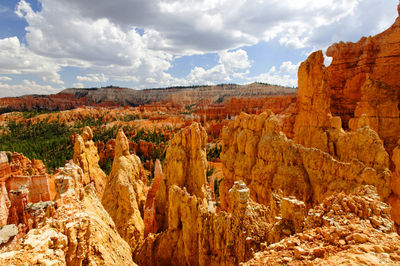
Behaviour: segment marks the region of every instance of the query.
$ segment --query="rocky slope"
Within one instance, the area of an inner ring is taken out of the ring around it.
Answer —
[[[248,261],[243,265],[353,265],[398,265],[400,261],[400,237],[394,231],[393,223],[390,219],[390,209],[388,205],[381,203],[373,187],[367,186],[355,189],[351,194],[337,193],[325,199],[323,203],[310,210],[303,221],[305,230],[269,246],[262,252],[256,254],[252,260]]]
[[[32,229],[12,251],[0,253],[0,264],[5,265],[31,265],[35,264],[48,265],[76,265],[89,264],[96,265],[100,264],[115,265],[134,265],[129,245],[123,240],[117,232],[114,222],[105,210],[97,197],[95,187],[91,184],[83,187],[82,183],[85,177],[81,168],[71,162],[65,165],[56,176],[57,192],[57,199],[53,205],[35,205],[35,213],[37,221],[37,228]]]

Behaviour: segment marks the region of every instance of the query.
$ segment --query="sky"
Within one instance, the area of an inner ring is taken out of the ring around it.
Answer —
[[[397,0],[202,0],[0,0],[0,97],[18,96],[28,94],[54,94],[66,88],[103,87],[111,85],[136,89],[178,86],[229,83],[245,84],[259,82],[297,87],[297,67],[315,50],[324,50],[332,44],[341,41],[357,41],[363,36],[375,35],[389,27],[397,17]],[[327,57],[326,66],[330,63]]]

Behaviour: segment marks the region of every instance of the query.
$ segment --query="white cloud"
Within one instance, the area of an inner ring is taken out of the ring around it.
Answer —
[[[300,62],[296,64],[294,64],[290,61],[286,61],[282,63],[279,69],[280,72],[283,73],[297,74],[298,69],[300,64]]]
[[[12,78],[5,76],[0,76],[0,81],[11,81],[12,79]]]
[[[79,81],[97,82],[99,82],[103,83],[108,81],[108,78],[102,73],[100,74],[89,74],[85,76],[78,76],[75,78]]]
[[[0,82],[0,94],[4,97],[14,97],[29,94],[53,94],[58,92],[63,89],[63,87],[57,88],[53,88],[52,86],[48,85],[43,85],[39,84],[34,81],[27,80],[23,80],[21,84],[11,85]]]
[[[223,51],[219,53],[219,63],[213,67],[208,69],[200,67],[195,66],[185,78],[180,80],[176,79],[175,81],[181,85],[198,84],[214,84],[219,83],[230,82],[234,78],[242,78],[249,73],[248,67],[249,69],[251,66],[251,62],[248,58],[247,52],[241,49],[234,51]]]
[[[73,0],[60,0],[66,7],[79,9],[84,15],[93,19],[106,18],[114,23],[125,27],[133,25],[156,31],[163,41],[159,48],[170,48],[176,53],[200,52],[225,50],[254,44],[261,40],[269,40],[278,36],[284,44],[296,47],[304,44],[315,28],[331,24],[343,18],[352,14],[359,4],[360,0],[307,0],[294,2],[290,0],[249,1],[243,0],[222,0],[218,1],[204,0],[151,0],[133,1],[115,0],[111,7],[108,0],[98,0],[95,7],[89,1]],[[370,2],[379,0],[364,0]]]
[[[267,73],[260,74],[258,76],[246,78],[250,81],[255,81],[262,82],[266,83],[292,87],[297,87],[297,73],[300,63],[294,64],[290,61],[284,61],[280,66],[278,70],[274,65]]]
[[[42,77],[43,81],[49,82],[57,84],[64,84],[60,79],[60,75],[57,73],[60,69],[60,65],[53,60],[36,54],[28,48],[19,42],[17,37],[8,38],[0,39],[0,74],[34,74],[38,75]]]
[[[133,82],[137,88],[168,86],[176,84],[193,84],[229,82],[233,79],[249,79],[252,63],[244,50],[238,48],[276,39],[281,44],[293,49],[304,48],[311,50],[319,49],[339,40],[347,40],[366,33],[374,33],[388,26],[396,14],[396,3],[392,1],[370,0],[306,0],[302,1],[282,0],[259,0],[255,1],[241,0],[113,0],[97,0],[95,4],[87,0],[40,0],[42,9],[35,12],[25,0],[20,0],[14,12],[27,22],[26,44],[20,43],[16,37],[0,39],[0,74],[33,74],[41,77],[45,83],[63,84],[60,74],[64,66],[84,68],[84,73],[102,73],[76,76],[78,82],[105,82],[109,80]],[[204,54],[210,52],[219,54],[218,64],[208,69],[194,65],[187,77],[178,79],[167,73],[174,59],[182,55]],[[260,81],[267,80],[271,83],[289,84],[294,86],[296,64],[288,62],[259,76]]]

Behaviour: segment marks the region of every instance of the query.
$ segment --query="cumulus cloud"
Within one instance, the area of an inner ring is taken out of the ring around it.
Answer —
[[[230,49],[254,44],[261,40],[270,40],[278,36],[283,44],[295,47],[303,46],[314,29],[322,26],[331,24],[353,13],[360,0],[307,0],[301,1],[281,0],[259,1],[233,0],[212,1],[208,0],[140,0],[132,1],[116,0],[111,3],[107,0],[98,0],[94,6],[90,0],[59,0],[66,10],[72,9],[77,10],[84,16],[95,20],[104,18],[124,28],[136,26],[151,30],[164,41],[158,44],[158,49],[170,49],[177,53],[209,52]],[[42,4],[47,4],[50,0],[44,0]]]
[[[249,59],[246,50],[239,49],[235,51],[223,51],[219,53],[219,63],[213,67],[207,69],[200,67],[194,67],[186,77],[182,79],[174,79],[174,82],[180,85],[199,84],[214,84],[219,83],[230,82],[234,78],[242,78],[249,73],[248,67],[249,69],[251,66],[251,62]]]
[[[20,43],[17,37],[8,38],[0,39],[0,74],[34,74],[38,75],[42,77],[43,81],[49,82],[57,84],[63,84],[63,82],[60,78],[58,72],[61,69],[60,64],[54,62],[54,60],[38,55],[30,50],[24,45]]]
[[[33,74],[41,77],[48,86],[58,86],[64,83],[60,74],[64,67],[74,67],[83,69],[89,75],[76,75],[76,85],[81,85],[85,82],[95,82],[120,81],[129,82],[136,88],[228,82],[239,79],[251,81],[261,81],[295,86],[297,64],[286,62],[257,77],[252,77],[251,70],[252,63],[247,54],[241,47],[249,46],[264,41],[276,40],[282,45],[295,49],[313,50],[324,48],[328,45],[339,40],[353,40],[354,36],[377,32],[387,27],[396,15],[396,3],[391,1],[371,0],[306,0],[302,1],[280,0],[262,0],[258,1],[238,0],[113,0],[97,0],[95,4],[90,0],[40,0],[42,10],[34,11],[26,0],[20,0],[15,9],[15,13],[27,22],[25,42],[21,43],[16,37],[0,39],[0,74]],[[212,53],[219,55],[218,64],[209,68],[194,65],[185,78],[177,78],[166,72],[171,68],[176,57]],[[389,15],[386,10],[393,10]]]

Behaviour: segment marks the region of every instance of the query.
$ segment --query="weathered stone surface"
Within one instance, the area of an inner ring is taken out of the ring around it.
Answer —
[[[11,203],[8,197],[8,193],[6,189],[5,184],[4,182],[1,182],[0,199],[0,226],[3,226],[7,224],[7,222],[9,214],[9,208],[11,207]]]
[[[249,190],[244,183],[237,183],[231,190],[231,199],[236,208],[232,214],[224,212],[216,213],[214,208],[210,208],[209,199],[206,189],[206,163],[205,144],[206,134],[202,127],[195,123],[177,134],[172,140],[167,150],[167,156],[164,163],[165,178],[158,189],[154,203],[157,211],[156,215],[158,230],[156,235],[150,233],[141,245],[136,249],[134,257],[137,263],[143,265],[163,265],[167,264],[182,265],[235,265],[250,258],[255,251],[260,249],[260,243],[267,240],[268,228],[267,207],[249,201]],[[185,167],[192,166],[188,170]]]
[[[11,224],[9,225],[5,225],[0,228],[0,245],[8,242],[11,238],[16,236],[18,232],[18,229],[16,225],[15,224]]]
[[[244,265],[277,265],[281,264],[290,265],[361,265],[397,265],[399,261],[400,237],[393,230],[393,223],[390,219],[390,207],[381,201],[376,193],[376,189],[371,186],[357,187],[351,194],[337,193],[325,199],[323,203],[308,211],[305,222],[305,231],[295,234],[267,247],[265,251],[256,253],[253,259],[249,261]]]
[[[128,140],[121,128],[117,134],[115,150],[115,156],[102,201],[104,207],[108,212],[114,221],[118,231],[122,238],[127,241],[131,248],[135,248],[139,241],[143,240],[144,234],[143,211],[146,198],[145,191],[145,186],[141,180],[143,171],[139,157],[129,153],[129,147]]]
[[[189,194],[197,196],[200,199],[206,199],[206,178],[207,162],[205,150],[207,135],[204,129],[198,123],[194,123],[190,126],[185,128],[175,135],[171,141],[167,149],[164,164],[164,168],[165,180],[161,184],[157,192],[155,199],[157,231],[159,232],[167,228],[167,222],[168,204],[169,200],[168,198],[169,190],[172,185],[176,185],[187,190]]]
[[[169,264],[178,265],[236,265],[251,258],[254,252],[261,249],[260,244],[267,240],[268,226],[267,212],[266,207],[255,203],[245,202],[245,197],[241,197],[236,187],[232,197],[239,196],[233,200],[241,205],[238,212],[231,214],[224,212],[217,213],[209,211],[208,206],[205,202],[196,196],[190,194],[180,187],[174,185],[169,188],[168,229],[156,235],[150,234],[135,253],[134,260],[141,265],[165,265]],[[246,190],[246,186],[239,189]]]
[[[114,223],[99,201],[97,197],[95,188],[90,184],[83,188],[81,181],[85,179],[82,169],[73,163],[69,163],[56,175],[58,196],[56,202],[57,208],[53,209],[54,213],[50,213],[42,219],[37,228],[30,230],[21,243],[15,249],[0,254],[0,264],[5,265],[28,265],[32,264],[55,265],[80,265],[84,264],[93,265],[103,264],[108,265],[135,265],[132,260],[130,247],[118,234]],[[34,211],[38,208],[30,208]]]
[[[73,159],[74,163],[80,166],[84,172],[84,177],[83,184],[85,185],[89,183],[89,182],[93,182],[97,192],[99,198],[102,198],[105,188],[106,179],[106,175],[100,167],[98,163],[99,159],[97,148],[92,140],[93,136],[92,130],[88,127],[84,127],[82,134],[75,137],[74,150],[74,154]]]
[[[400,231],[399,225],[400,223],[400,146],[398,146],[393,150],[393,153],[392,160],[395,166],[395,168],[393,172],[392,185],[392,193],[390,197],[389,202],[390,203],[392,207],[391,211],[393,220],[397,222],[397,229],[399,233]],[[400,139],[399,141],[399,145],[400,145]]]
[[[340,162],[330,155],[314,148],[307,148],[295,144],[279,132],[279,127],[276,117],[271,113],[264,113],[258,116],[242,113],[236,120],[223,130],[223,150],[221,154],[221,160],[223,164],[224,179],[220,185],[221,207],[227,210],[231,209],[227,195],[228,190],[236,180],[243,180],[251,190],[251,199],[268,206],[272,191],[282,190],[284,197],[293,196],[302,201],[308,206],[319,203],[326,197],[337,191],[350,192],[355,186],[363,184],[371,184],[377,187],[379,195],[384,199],[388,198],[391,191],[391,173],[386,169],[376,169],[368,167],[359,160],[352,159],[348,162]]]
[[[330,103],[329,98],[330,88],[327,79],[326,69],[323,63],[324,61],[322,50],[311,54],[305,62],[301,63],[298,72],[298,84],[299,88],[297,102],[298,113],[294,127],[294,139],[296,143],[299,143],[307,147],[314,147],[320,149],[321,151],[328,152],[328,136],[325,130],[331,127],[330,118]]]
[[[144,234],[145,238],[149,233],[156,233],[157,231],[157,225],[155,215],[156,217],[156,211],[154,201],[154,199],[159,188],[161,183],[164,179],[164,175],[163,173],[161,164],[159,160],[157,159],[155,163],[154,170],[154,176],[152,185],[148,192],[146,197],[146,201],[144,211],[144,224],[145,230]]]
[[[362,115],[366,115],[370,123],[370,127],[376,131],[385,143],[385,147],[390,154],[396,145],[400,130],[399,110],[400,90],[400,82],[398,78],[400,71],[400,62],[398,58],[400,54],[400,18],[397,18],[395,22],[390,28],[379,34],[372,37],[363,37],[356,43],[347,42],[347,43],[342,42],[334,44],[328,48],[326,54],[333,59],[331,65],[325,69],[328,73],[328,81],[330,89],[330,94],[331,110],[332,114],[342,118],[344,128],[356,129],[359,120]]]

